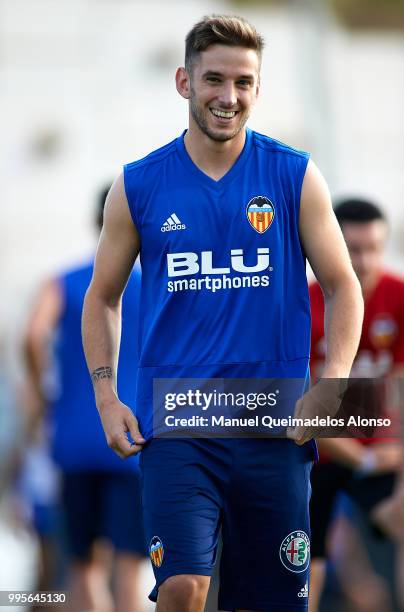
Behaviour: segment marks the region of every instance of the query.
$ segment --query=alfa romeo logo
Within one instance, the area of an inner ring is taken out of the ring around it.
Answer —
[[[308,568],[310,559],[310,541],[308,535],[303,531],[298,530],[292,532],[287,536],[284,539],[281,544],[279,553],[282,564],[290,571],[298,573],[303,572]]]

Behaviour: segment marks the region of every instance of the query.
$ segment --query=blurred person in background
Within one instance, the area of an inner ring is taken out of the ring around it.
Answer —
[[[37,539],[32,531],[26,512],[25,500],[19,495],[17,483],[28,435],[28,428],[26,419],[10,376],[7,375],[6,359],[3,350],[2,338],[0,336],[0,591],[17,590],[34,590],[36,583],[36,568],[38,556],[38,550]],[[25,612],[27,608],[21,605],[12,608],[17,612]]]
[[[51,456],[48,434],[47,423],[40,421],[36,415],[34,428],[31,420],[21,465],[17,485],[17,489],[20,496],[24,501],[23,505],[26,518],[30,525],[37,535],[40,553],[37,568],[37,589],[41,591],[61,588],[63,581],[63,573],[65,557],[62,517],[60,502],[60,488],[59,471]],[[27,382],[23,390],[25,395],[24,408],[32,407],[31,398],[27,397]]]
[[[397,562],[396,567],[396,573],[397,595],[400,607],[400,611],[404,609],[404,463],[402,461],[399,474],[393,494],[379,503],[372,511],[372,521],[395,542],[397,548],[396,555]],[[399,412],[401,416],[401,444],[404,452],[404,377],[401,372],[400,377],[396,381],[396,385],[394,391],[395,397],[399,407]]]
[[[140,612],[139,575],[140,566],[145,550],[141,511],[138,458],[132,457],[126,462],[121,461],[108,447],[96,407],[81,342],[81,316],[84,296],[93,274],[92,260],[47,282],[40,292],[29,319],[25,341],[25,349],[30,381],[30,404],[36,407],[37,421],[46,409],[51,423],[53,456],[60,469],[62,481],[62,495],[67,541],[70,555],[69,568],[69,601],[73,612],[88,610],[95,612]],[[133,403],[135,396],[136,365],[138,357],[138,329],[140,290],[140,270],[137,265],[130,275],[123,299],[123,322],[118,381],[119,392],[128,403]],[[53,362],[55,366],[57,383],[53,398],[47,397],[44,382]],[[102,229],[104,204],[108,188],[100,193],[97,214],[98,231]],[[113,593],[110,587],[113,577]]]
[[[5,494],[9,489],[10,485],[15,479],[21,459],[21,452],[25,444],[26,425],[23,411],[17,409],[15,397],[10,382],[7,377],[4,365],[3,346],[0,338],[0,449],[0,503],[4,500]]]
[[[399,376],[404,373],[404,280],[385,270],[383,266],[383,259],[388,231],[387,221],[381,209],[370,201],[358,199],[347,199],[336,205],[335,212],[347,244],[353,266],[361,285],[365,306],[363,329],[358,351],[350,376],[373,378]],[[355,500],[367,517],[383,498],[387,498],[392,492],[397,472],[403,457],[398,441],[378,438],[366,439],[334,438],[318,440],[321,461],[312,470],[312,496],[310,506],[312,533],[312,551],[310,602],[310,612],[317,612],[325,575],[326,541],[338,492],[345,491]],[[359,541],[349,526],[350,534],[346,544],[350,546],[350,554],[346,561],[345,571],[349,563],[356,564],[354,594],[358,610],[381,610],[388,596],[382,582],[372,570],[371,564],[365,562],[366,553],[353,543]],[[312,344],[311,361],[312,373],[316,376],[321,376],[325,356],[326,344],[324,334],[324,299],[320,286],[315,283],[310,286],[310,295],[312,314]],[[391,406],[387,404],[382,407],[386,414],[390,413]]]

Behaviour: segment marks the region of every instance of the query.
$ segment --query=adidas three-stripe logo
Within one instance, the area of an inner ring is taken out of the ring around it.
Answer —
[[[182,223],[178,217],[175,213],[172,213],[164,223],[160,231],[165,232],[177,230],[184,230],[186,229],[186,225]]]

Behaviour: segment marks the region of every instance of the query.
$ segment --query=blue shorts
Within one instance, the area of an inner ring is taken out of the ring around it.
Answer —
[[[220,529],[223,543],[220,571],[219,609],[229,611],[237,609],[250,609],[260,612],[278,612],[282,607],[289,612],[306,610],[308,605],[308,589],[310,550],[309,508],[311,467],[316,457],[316,449],[314,441],[300,447],[288,439],[154,439],[143,449],[140,459],[145,530],[157,585],[149,596],[152,601],[157,601],[158,588],[168,577],[181,574],[211,575],[215,560]]]
[[[72,556],[79,560],[87,560],[91,552],[91,546],[97,538],[104,538],[111,542],[117,552],[125,552],[145,556],[146,550],[143,528],[139,474],[135,472],[108,472],[88,471],[90,472],[63,473],[63,507],[65,515],[66,531],[68,547]]]

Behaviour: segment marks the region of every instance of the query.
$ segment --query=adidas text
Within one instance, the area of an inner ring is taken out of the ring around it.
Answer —
[[[164,223],[161,229],[162,232],[166,232],[178,230],[184,230],[186,229],[186,225],[182,223],[175,213],[172,213]]]

